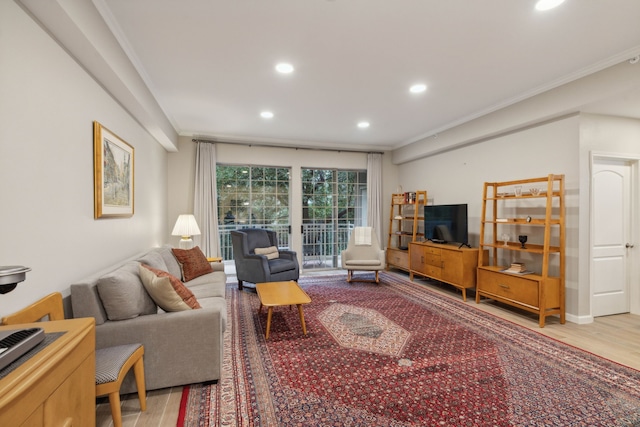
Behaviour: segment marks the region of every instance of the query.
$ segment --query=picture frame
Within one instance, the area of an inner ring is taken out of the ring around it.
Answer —
[[[134,213],[134,147],[95,120],[94,124],[94,218],[132,217]]]

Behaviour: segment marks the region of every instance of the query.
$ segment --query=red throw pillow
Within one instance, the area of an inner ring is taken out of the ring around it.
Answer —
[[[144,264],[141,264],[141,266],[152,272],[156,276],[160,278],[164,277],[168,278],[174,290],[179,297],[192,309],[197,309],[202,308],[193,293],[177,278],[169,273],[165,271],[159,270]]]
[[[207,260],[205,256],[198,246],[188,250],[173,248],[172,251],[181,267],[183,281],[186,282],[203,275],[210,273],[214,271],[211,265]]]

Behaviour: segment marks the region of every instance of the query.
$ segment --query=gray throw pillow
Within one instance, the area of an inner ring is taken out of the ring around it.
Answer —
[[[106,274],[99,279],[97,283],[97,290],[109,320],[121,320],[133,318],[143,314],[151,314],[157,312],[157,307],[144,288],[138,272],[139,267],[139,263],[135,262],[131,262],[126,264],[114,271]]]

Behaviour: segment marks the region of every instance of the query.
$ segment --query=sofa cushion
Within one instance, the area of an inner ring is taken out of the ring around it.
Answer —
[[[133,318],[145,314],[153,314],[157,312],[157,307],[155,303],[151,298],[144,288],[138,272],[139,266],[139,262],[131,261],[123,265],[117,269],[100,277],[97,282],[97,287],[99,296],[107,315],[110,320],[121,320]]]
[[[264,255],[266,256],[268,260],[279,258],[279,254],[278,249],[276,246],[269,246],[271,247],[262,248],[258,248],[258,247],[254,249],[254,253],[258,255]]]
[[[196,296],[202,306],[202,299],[213,297],[225,298],[226,288],[226,275],[222,272],[218,271],[204,275],[183,284]]]
[[[166,245],[156,250],[162,257],[167,267],[165,271],[169,272],[172,275],[178,278],[182,276],[181,267],[171,249],[172,249],[170,245]]]
[[[201,307],[193,293],[178,279],[167,272],[142,264],[141,263],[139,270],[143,285],[160,308],[167,312],[178,311],[201,308]]]
[[[141,263],[156,269],[164,271],[168,271],[168,269],[165,261],[160,253],[156,251],[150,251],[142,257],[137,260]]]
[[[214,270],[198,246],[188,250],[173,248],[172,251],[181,267],[182,273],[182,281],[187,282],[195,278],[212,272]]]

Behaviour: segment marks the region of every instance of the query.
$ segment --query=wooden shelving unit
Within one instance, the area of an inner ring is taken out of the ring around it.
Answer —
[[[418,232],[419,227],[424,219],[423,214],[423,208],[427,201],[427,191],[410,192],[416,197],[407,197],[407,193],[403,193],[393,194],[391,199],[389,231],[386,254],[386,259],[387,269],[396,268],[409,272],[409,259],[408,250],[410,242],[415,242],[418,237],[422,237],[423,233]]]
[[[546,316],[560,315],[560,323],[565,324],[565,224],[564,175],[549,175],[545,177],[484,184],[482,213],[480,229],[480,254],[487,248],[491,254],[490,262],[479,255],[476,291],[476,304],[484,296],[522,309],[537,314],[539,318],[539,326],[544,328]],[[515,256],[517,262],[519,257],[526,255],[539,262],[541,271],[524,274],[509,273],[504,271],[509,265],[499,265],[497,260]],[[530,237],[524,245],[519,242],[517,238],[503,239],[505,235],[515,236],[523,227],[527,227],[527,232]],[[550,275],[550,266],[553,261],[557,262],[558,275]],[[531,191],[532,187],[540,192]],[[551,245],[552,238],[556,241]]]

